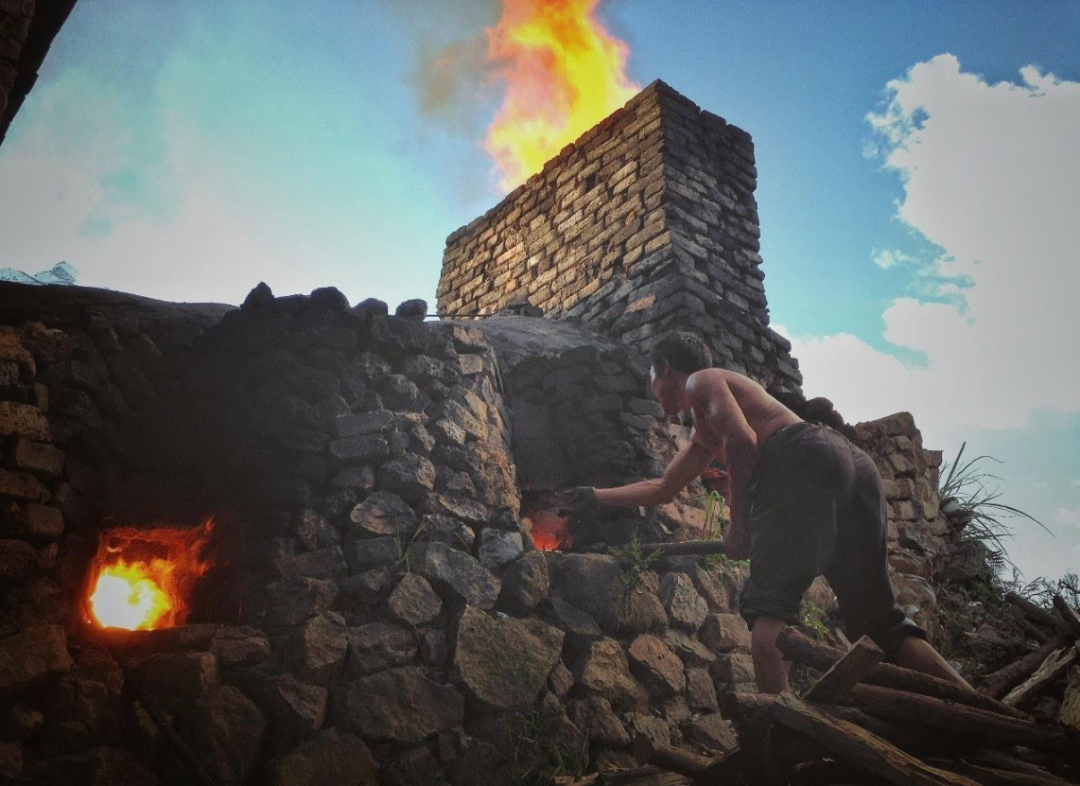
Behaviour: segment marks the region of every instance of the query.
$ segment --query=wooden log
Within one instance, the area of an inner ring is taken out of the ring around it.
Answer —
[[[933,768],[858,726],[842,720],[831,719],[793,696],[779,696],[771,709],[771,716],[779,723],[804,734],[835,753],[843,761],[847,761],[901,786],[979,786],[976,782],[964,776]]]
[[[980,690],[984,694],[995,699],[1000,699],[1014,687],[1035,672],[1051,653],[1068,645],[1071,641],[1063,636],[1055,636],[1038,650],[1029,654],[989,675],[984,679]]]
[[[1005,594],[1005,600],[1018,608],[1030,619],[1052,629],[1060,634],[1076,636],[1077,634],[1065,620],[1043,609],[1014,592],[1010,592]]]
[[[958,747],[956,738],[943,735],[932,729],[924,729],[912,724],[899,724],[871,716],[855,707],[832,704],[815,704],[814,708],[833,718],[846,721],[864,728],[873,734],[902,749],[917,755],[954,753]],[[767,712],[776,701],[776,695],[727,693],[721,699],[721,709],[725,717],[733,719],[741,731],[743,721],[752,714]]]
[[[864,679],[870,671],[884,659],[884,653],[868,636],[863,636],[839,659],[826,672],[806,693],[803,698],[815,702],[832,702]]]
[[[1069,673],[1068,679],[1062,703],[1057,720],[1066,726],[1080,732],[1080,668],[1073,668]]]
[[[932,760],[927,763],[941,769],[973,778],[984,786],[1075,786],[1073,782],[1066,781],[1048,774],[1036,774],[996,768],[964,761],[944,760]]]
[[[1005,716],[935,698],[866,684],[853,687],[844,702],[856,707],[873,716],[890,720],[908,721],[935,728],[956,736],[981,739],[985,744],[1023,745],[1057,754],[1070,753],[1071,746],[1077,746],[1073,753],[1080,753],[1079,737],[1067,733],[1064,728]]]
[[[1028,679],[1008,693],[1001,702],[1009,706],[1017,707],[1036,695],[1064,675],[1069,668],[1077,663],[1080,658],[1076,645],[1070,647],[1057,650],[1051,653]]]
[[[1055,594],[1053,597],[1053,604],[1072,631],[1072,635],[1080,637],[1080,614],[1059,595]]]
[[[887,663],[880,663],[867,674],[862,682],[939,698],[1016,718],[1028,717],[1015,709],[1002,704],[994,698],[977,692],[962,685],[937,678],[933,676]],[[828,670],[842,655],[842,651],[813,640],[792,628],[786,628],[778,637],[778,646],[786,658],[822,671]]]
[[[634,737],[633,746],[634,756],[641,764],[651,764],[665,770],[689,777],[697,775],[714,763],[713,759],[685,750],[653,741],[644,734],[638,733]]]
[[[1052,634],[1048,633],[1041,628],[1035,625],[1026,619],[1021,619],[1021,623],[1027,633],[1041,644],[1045,643],[1050,640]]]

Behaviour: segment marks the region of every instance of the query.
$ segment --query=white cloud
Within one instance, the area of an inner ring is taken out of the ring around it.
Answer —
[[[1070,526],[1080,528],[1080,509],[1069,509],[1062,507],[1058,507],[1053,512],[1053,523],[1062,526]]]
[[[1071,482],[1071,488],[1080,488],[1080,479],[1072,479]]]
[[[1074,313],[1080,278],[1075,249],[1080,247],[1080,201],[1076,187],[1080,172],[1080,83],[1060,80],[1029,66],[1021,70],[1021,81],[990,84],[977,75],[963,72],[955,56],[942,55],[913,67],[905,78],[887,84],[888,105],[867,119],[880,138],[885,167],[899,174],[905,191],[898,207],[899,218],[943,251],[932,263],[913,266],[913,280],[931,275],[937,287],[916,286],[919,296],[896,299],[883,313],[886,340],[926,358],[924,365],[909,366],[849,335],[792,338],[809,395],[828,395],[849,419],[875,417],[897,409],[910,409],[934,445],[978,428],[1019,428],[1038,410],[1080,412],[1080,382]],[[875,262],[884,268],[907,260],[892,251],[878,253]]]
[[[916,258],[910,256],[898,250],[892,249],[883,249],[875,252],[874,259],[874,263],[884,271],[898,265],[909,265],[917,262]]]

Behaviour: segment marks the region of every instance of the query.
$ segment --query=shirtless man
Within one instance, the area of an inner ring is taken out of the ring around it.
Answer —
[[[559,512],[583,512],[598,505],[651,506],[668,503],[718,458],[730,472],[732,521],[725,539],[725,552],[732,557],[750,556],[751,571],[740,601],[740,611],[752,631],[752,654],[760,691],[777,694],[788,689],[788,667],[775,643],[784,625],[798,623],[801,596],[818,575],[825,575],[836,594],[850,639],[869,634],[895,663],[964,685],[968,684],[926,641],[925,634],[898,606],[887,574],[886,507],[882,481],[871,458],[845,437],[824,425],[807,422],[767,393],[759,384],[740,374],[711,367],[710,350],[698,336],[678,332],[661,340],[652,350],[652,390],[668,416],[690,410],[695,424],[690,443],[673,460],[662,477],[615,488],[579,487],[564,493]]]

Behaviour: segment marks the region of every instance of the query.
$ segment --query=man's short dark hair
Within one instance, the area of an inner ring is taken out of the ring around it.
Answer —
[[[650,357],[653,367],[661,373],[666,365],[688,375],[712,366],[711,352],[701,337],[693,333],[681,331],[669,334],[656,343],[651,350]]]

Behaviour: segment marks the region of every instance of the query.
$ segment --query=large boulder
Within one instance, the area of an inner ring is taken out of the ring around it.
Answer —
[[[505,710],[530,706],[535,701],[552,670],[559,661],[564,635],[562,631],[536,619],[495,618],[467,605],[458,620],[454,633],[452,667],[455,681],[460,683],[470,701],[483,709]]]

